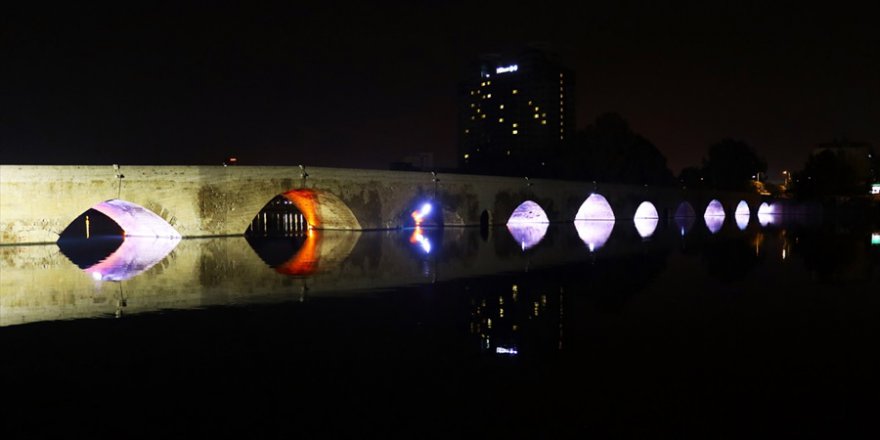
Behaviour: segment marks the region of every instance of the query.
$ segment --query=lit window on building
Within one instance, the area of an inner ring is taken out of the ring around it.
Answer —
[[[518,130],[514,129],[513,131],[512,129],[512,134],[515,135],[519,134],[518,133]]]
[[[534,109],[535,112],[538,112],[539,111],[539,107],[537,105]]]
[[[505,107],[505,105],[504,104],[500,104],[499,107],[499,109],[503,110]]]
[[[563,76],[563,73],[560,73],[559,76],[561,78],[563,78],[564,74]]]
[[[469,129],[465,129],[465,134],[469,134],[470,132],[470,130]]]
[[[479,113],[477,114],[481,113],[481,109],[479,108],[477,108],[476,111],[476,113]]]
[[[536,112],[533,116],[534,119],[538,119],[539,118],[539,114],[537,113]]]
[[[473,122],[475,120],[475,116],[471,116],[470,118]]]
[[[511,153],[511,151],[510,150],[506,150],[506,154],[509,156]]]
[[[529,100],[527,104],[529,106],[531,106],[533,103],[533,101]]]
[[[518,127],[518,123],[513,123],[512,126],[513,128],[517,128]]]
[[[470,106],[472,108],[476,107],[475,106],[475,103],[471,103]]]
[[[504,121],[504,118],[499,118],[498,122],[501,123],[505,122]]]
[[[491,93],[486,95],[488,97],[486,98],[491,98],[492,97]]]
[[[518,94],[518,90],[517,89],[513,89],[512,92],[513,95]]]
[[[486,86],[486,82],[484,81],[485,82],[481,82],[481,86],[484,86],[482,87]]]
[[[491,85],[491,81],[487,81],[486,83],[487,87],[489,85]]]
[[[547,125],[547,120],[541,120],[541,125]]]
[[[481,118],[484,119],[486,118],[486,114],[481,114]]]
[[[465,159],[469,159],[469,153],[468,155],[467,153],[463,155],[464,160]]]

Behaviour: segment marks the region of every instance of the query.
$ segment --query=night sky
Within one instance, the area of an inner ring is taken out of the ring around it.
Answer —
[[[880,146],[880,34],[877,30],[878,6],[850,6],[834,1],[821,10],[798,3],[776,6],[730,2],[726,4],[654,2],[577,2],[571,7],[535,0],[529,7],[514,3],[407,1],[374,6],[361,2],[244,2],[236,6],[211,1],[181,6],[176,2],[130,5],[125,1],[93,6],[30,2],[24,9],[7,9],[0,16],[0,163],[91,164],[220,164],[226,156],[237,155],[242,163],[383,168],[413,152],[433,152],[438,166],[454,166],[456,155],[456,87],[466,62],[474,56],[537,42],[555,48],[564,63],[577,71],[578,128],[583,128],[602,112],[617,111],[665,154],[674,173],[688,165],[698,165],[710,144],[728,136],[746,141],[768,160],[772,180],[784,169],[799,169],[815,144],[843,137]]]

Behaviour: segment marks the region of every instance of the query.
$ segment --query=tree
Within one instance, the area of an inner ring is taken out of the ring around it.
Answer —
[[[673,175],[667,166],[665,157],[650,141],[631,130],[625,119],[614,113],[606,113],[598,117],[595,122],[577,134],[574,141],[564,146],[561,156],[565,159],[560,168],[561,174],[569,178],[631,184],[670,185],[675,182]]]
[[[858,181],[853,167],[833,150],[829,149],[809,157],[802,171],[795,174],[794,179],[795,192],[802,197],[824,196],[831,195],[847,195],[862,194],[865,190],[864,186]]]
[[[708,185],[717,189],[747,191],[752,188],[750,181],[760,179],[761,175],[766,173],[767,167],[766,161],[757,154],[754,148],[742,141],[731,139],[725,139],[720,142],[710,146],[707,157],[703,161],[703,174]]]
[[[702,168],[692,166],[682,169],[679,175],[679,183],[689,189],[694,189],[703,188],[705,185]]]

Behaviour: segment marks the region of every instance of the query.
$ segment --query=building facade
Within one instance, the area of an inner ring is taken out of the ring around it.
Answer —
[[[550,53],[530,48],[511,55],[485,55],[470,65],[459,88],[459,168],[465,172],[511,175],[542,175],[541,171],[554,156],[554,152],[563,142],[574,134],[575,120],[574,71],[563,66]]]

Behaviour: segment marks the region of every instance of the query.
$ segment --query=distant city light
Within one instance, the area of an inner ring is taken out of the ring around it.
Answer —
[[[496,74],[507,73],[516,72],[518,69],[518,65],[513,65],[505,66],[496,68]]]
[[[518,354],[518,350],[514,347],[508,348],[498,346],[500,347],[496,347],[496,354],[501,354],[516,355]]]
[[[880,194],[880,183],[875,183],[874,185],[873,183],[871,190],[871,194],[877,195],[875,194]]]
[[[874,245],[880,245],[880,233],[873,233],[871,237],[871,244]]]

